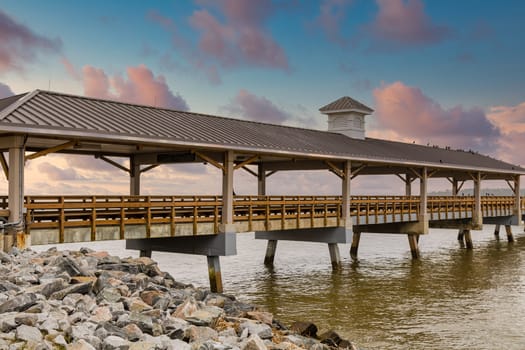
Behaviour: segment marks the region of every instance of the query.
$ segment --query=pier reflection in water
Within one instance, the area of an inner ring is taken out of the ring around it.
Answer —
[[[353,263],[348,256],[349,245],[341,245],[340,250],[345,258],[341,272],[332,272],[327,248],[324,244],[289,242],[279,242],[274,269],[267,269],[263,264],[266,242],[253,240],[253,234],[238,235],[238,255],[222,259],[225,290],[246,301],[261,305],[286,324],[296,320],[307,320],[316,323],[321,330],[334,329],[366,349],[525,349],[525,235],[514,227],[516,243],[511,244],[493,239],[493,226],[487,225],[484,231],[473,231],[474,251],[462,249],[456,240],[456,230],[431,230],[431,234],[420,239],[422,258],[418,261],[412,261],[405,235],[364,234],[361,239],[359,263]],[[207,271],[204,257],[162,253],[153,253],[153,258],[158,261],[162,269],[169,272],[179,281],[207,286]],[[106,250],[118,255],[136,255],[135,251],[124,251],[122,241],[59,246],[64,249],[84,245]]]

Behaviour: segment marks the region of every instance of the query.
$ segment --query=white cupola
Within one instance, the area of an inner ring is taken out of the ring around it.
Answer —
[[[374,111],[365,105],[347,96],[345,96],[319,109],[320,112],[328,116],[328,131],[340,133],[352,138],[361,139],[365,139],[365,116],[370,114]]]

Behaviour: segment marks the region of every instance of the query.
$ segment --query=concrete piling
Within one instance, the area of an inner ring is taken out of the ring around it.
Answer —
[[[416,234],[407,234],[410,247],[411,253],[413,259],[419,259],[420,257],[420,253],[418,245],[418,241],[417,236],[420,236]]]
[[[512,230],[510,225],[505,225],[505,228],[507,236],[508,242],[514,242],[514,240]]]
[[[341,261],[339,248],[337,243],[328,243],[328,245],[331,261],[332,266],[333,270],[339,270],[341,267]]]
[[[222,279],[219,256],[207,256],[208,267],[208,271],[210,283],[211,292],[216,293],[222,293],[223,291]]]
[[[278,240],[268,240],[266,253],[264,261],[265,266],[273,266],[277,245]]]

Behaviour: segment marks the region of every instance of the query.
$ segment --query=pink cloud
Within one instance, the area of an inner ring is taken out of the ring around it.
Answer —
[[[0,74],[10,70],[20,71],[24,71],[24,65],[35,61],[40,53],[58,53],[61,51],[62,43],[60,39],[51,39],[35,33],[31,29],[24,25],[17,22],[4,12],[0,10]]]
[[[269,0],[255,0],[251,1],[237,0],[222,0],[214,1],[202,0],[196,2],[202,7],[194,12],[189,18],[190,25],[197,31],[199,37],[196,44],[179,33],[173,20],[153,10],[147,15],[148,19],[159,24],[172,35],[172,45],[177,51],[178,56],[191,65],[196,71],[201,72],[213,85],[221,82],[219,68],[234,69],[242,66],[263,67],[287,70],[289,66],[287,57],[283,49],[275,40],[265,26],[268,19],[275,11],[275,5]],[[177,64],[170,64],[171,67],[177,67]]]
[[[500,140],[500,148],[497,157],[516,164],[525,165],[525,155],[522,151],[525,147],[525,101],[515,106],[497,106],[490,108],[488,115],[489,120],[499,127],[503,134]]]
[[[422,0],[376,0],[379,10],[376,17],[369,27],[371,34],[383,47],[389,47],[415,45],[422,45],[440,42],[450,35],[450,29],[445,26],[435,24],[424,12],[424,6]]]
[[[83,179],[76,173],[75,169],[71,168],[62,169],[48,162],[45,162],[38,165],[38,170],[41,175],[46,175],[50,180],[57,181],[61,181],[76,180]]]
[[[319,7],[319,15],[314,19],[314,24],[323,30],[328,39],[339,44],[345,44],[345,41],[341,35],[340,31],[341,24],[345,18],[346,14],[346,10],[352,1],[353,0],[323,0]]]
[[[482,110],[477,108],[468,109],[458,106],[448,109],[444,108],[417,88],[408,86],[398,82],[388,85],[384,85],[374,90],[376,116],[379,132],[385,130],[389,132],[391,137],[402,141],[411,140],[425,144],[429,143],[441,146],[449,146],[454,148],[473,149],[485,153],[492,153],[497,146],[500,130],[488,118]]]
[[[61,60],[61,62],[69,76],[76,80],[80,80],[81,79],[81,75],[76,68],[66,57],[62,57]]]
[[[229,67],[243,65],[261,66],[284,69],[288,69],[288,61],[283,49],[279,46],[264,28],[264,23],[273,12],[273,7],[271,1],[265,0],[246,1],[242,0],[224,0],[216,2],[201,1],[201,4],[216,8],[224,19],[223,23],[205,8],[194,12],[189,21],[200,33],[199,47],[202,52],[214,58],[222,67]]]
[[[277,124],[281,124],[293,118],[291,115],[278,107],[266,98],[257,96],[246,90],[242,89],[232,101],[229,105],[224,107],[223,109],[230,113],[241,117],[247,120]]]
[[[108,99],[115,99],[131,103],[135,103],[179,110],[189,110],[188,106],[185,100],[178,94],[174,94],[169,87],[163,75],[154,76],[153,72],[143,64],[135,67],[128,67],[126,71],[126,77],[116,75],[110,78],[102,69],[89,66],[84,66],[82,70],[82,74],[84,89],[84,94],[87,96]]]
[[[110,91],[110,83],[109,79],[104,70],[87,65],[82,68],[82,73],[84,92],[86,96],[99,98],[106,99],[111,99],[112,97]]]
[[[14,94],[10,87],[7,85],[0,82],[0,98],[5,98],[14,95]]]

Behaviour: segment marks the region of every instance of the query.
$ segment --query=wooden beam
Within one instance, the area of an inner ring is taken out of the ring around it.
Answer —
[[[508,185],[511,189],[513,193],[517,193],[515,192],[515,188],[514,186],[509,180],[505,180]]]
[[[345,175],[343,171],[330,161],[325,161],[325,163],[329,168],[329,169],[342,179],[346,178],[345,177]]]
[[[427,175],[429,178],[436,174],[436,173],[440,170],[436,169],[432,171]]]
[[[252,170],[245,166],[243,166],[242,169],[254,176],[257,177],[258,177],[258,174]]]
[[[48,154],[57,152],[65,149],[74,147],[77,142],[78,141],[70,141],[63,144],[59,145],[28,155],[25,156],[25,160],[31,160],[42,156],[46,156]]]
[[[143,173],[153,169],[159,166],[161,164],[155,164],[148,166],[140,170],[140,173]]]
[[[211,164],[217,168],[222,170],[223,172],[225,171],[225,167],[220,163],[205,155],[196,151],[194,151],[195,155],[196,155],[203,160]]]
[[[397,174],[393,174],[396,176],[400,179],[402,179],[400,180],[406,183],[407,179],[406,181],[406,178],[396,173]]]
[[[9,178],[9,168],[3,152],[0,152],[0,162],[5,175],[7,181]]]
[[[244,167],[245,166],[250,164],[259,158],[259,156],[258,155],[254,155],[248,159],[234,166],[234,170],[237,170]]]
[[[94,157],[102,160],[122,170],[131,174],[131,170],[112,160],[102,155],[98,155]]]
[[[354,170],[352,170],[352,174],[351,179],[353,179],[358,176],[361,171],[367,167],[368,166],[364,164],[358,167]]]
[[[458,182],[457,192],[459,193],[460,192],[462,188],[465,183],[465,180],[464,180],[460,182]]]
[[[272,171],[268,171],[270,172],[266,173],[266,178],[267,178],[276,173],[277,171],[278,170],[274,170]]]
[[[328,169],[328,171],[334,174],[341,179],[344,179],[344,176],[343,176],[337,172],[333,169],[329,168],[331,169]]]
[[[412,168],[409,168],[409,169],[416,177],[421,179],[422,175],[418,172]]]

